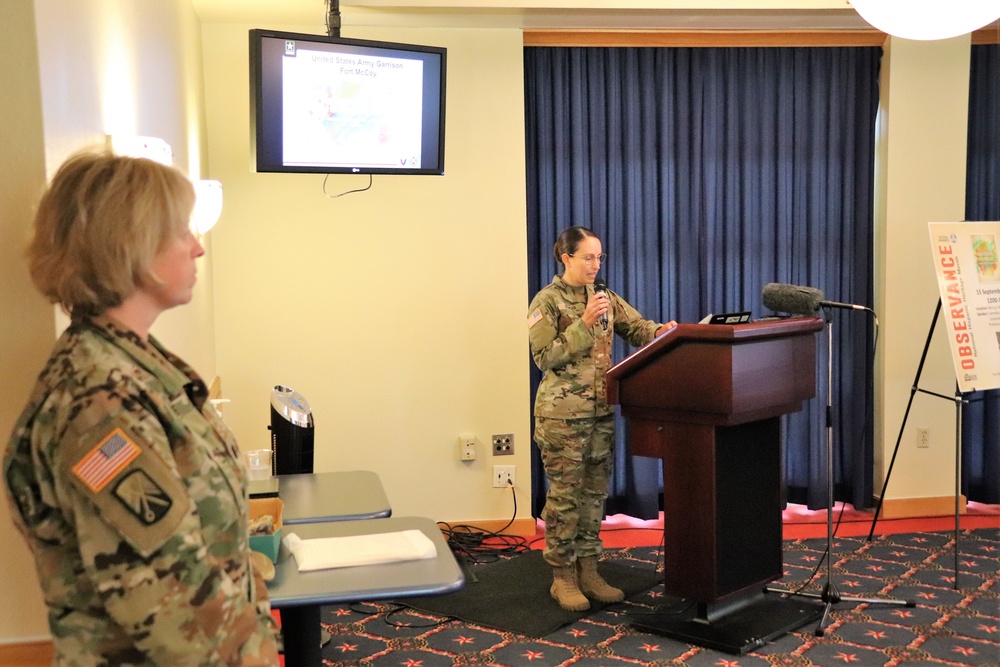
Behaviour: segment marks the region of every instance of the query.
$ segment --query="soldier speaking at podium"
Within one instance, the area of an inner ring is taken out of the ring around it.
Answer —
[[[617,334],[634,346],[642,346],[675,325],[674,321],[661,325],[645,319],[620,296],[608,290],[597,275],[606,258],[599,237],[586,227],[571,227],[563,231],[554,244],[554,257],[564,270],[534,297],[528,309],[529,342],[534,362],[543,373],[534,404],[535,427],[534,438],[540,450],[548,485],[543,518],[545,525],[544,559],[553,569],[552,597],[567,611],[581,611],[590,608],[589,599],[607,603],[623,600],[623,591],[609,585],[599,574],[596,566],[603,550],[599,535],[613,456],[614,432],[614,410],[607,402],[605,373],[611,366],[612,334]]]

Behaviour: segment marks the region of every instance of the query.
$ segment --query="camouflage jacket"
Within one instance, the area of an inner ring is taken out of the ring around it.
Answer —
[[[151,338],[147,342],[105,317],[73,322],[57,343],[14,430],[4,459],[3,472],[16,523],[32,550],[49,616],[56,664],[71,667],[107,665],[278,665],[276,631],[263,581],[252,571],[249,560],[247,479],[233,435],[206,402],[207,388],[194,371]]]
[[[598,324],[588,328],[581,319],[593,286],[568,286],[560,276],[555,276],[551,284],[542,289],[533,299],[528,310],[529,343],[534,363],[544,372],[536,394],[534,415],[540,417],[568,419],[609,415],[614,410],[607,402],[605,374],[610,367],[613,334],[617,334],[635,347],[652,341],[659,324],[642,318],[635,309],[614,292],[608,291],[612,306],[608,313],[608,327],[606,331]]]

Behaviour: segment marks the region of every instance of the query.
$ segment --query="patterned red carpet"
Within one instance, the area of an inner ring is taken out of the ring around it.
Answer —
[[[908,667],[1000,665],[1000,527],[964,529],[959,540],[959,589],[954,582],[955,549],[952,531],[882,534],[869,543],[864,537],[839,537],[835,540],[833,581],[843,596],[914,600],[913,609],[894,605],[842,602],[833,606],[831,623],[821,637],[814,634],[815,623],[784,635],[757,650],[741,656],[711,650],[635,630],[630,624],[643,615],[677,606],[678,601],[666,598],[660,585],[568,625],[540,639],[379,603],[324,607],[323,624],[334,637],[323,650],[324,664],[366,667],[443,667],[489,665],[515,667],[620,667],[642,665],[681,667],[833,666],[842,665]],[[820,564],[826,543],[824,519],[819,536],[785,541],[785,586],[799,587],[819,568],[806,590],[822,591],[827,566]],[[632,546],[608,550],[605,557],[618,564],[651,569],[661,567],[659,546]],[[629,529],[621,534],[639,532],[650,540],[656,531]]]

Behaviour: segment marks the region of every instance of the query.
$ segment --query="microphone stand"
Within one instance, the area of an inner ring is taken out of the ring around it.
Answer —
[[[833,577],[833,521],[834,499],[833,450],[832,370],[833,334],[832,317],[830,308],[833,304],[822,303],[827,334],[827,376],[825,421],[826,425],[826,463],[828,508],[826,556],[826,579],[821,593],[803,592],[793,592],[780,588],[767,587],[769,591],[817,599],[824,603],[824,612],[814,632],[814,636],[823,637],[833,605],[843,602],[850,602],[874,604],[885,604],[909,607],[915,607],[915,601],[908,600],[848,597],[840,594]]]

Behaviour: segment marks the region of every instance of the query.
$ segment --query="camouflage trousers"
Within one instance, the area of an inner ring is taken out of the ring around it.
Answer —
[[[601,555],[603,548],[599,535],[608,489],[614,440],[614,415],[603,417],[564,420],[536,417],[534,439],[539,447],[548,483],[548,489],[542,517],[545,523],[545,544],[542,557],[551,565],[557,567],[573,564],[578,558]]]

